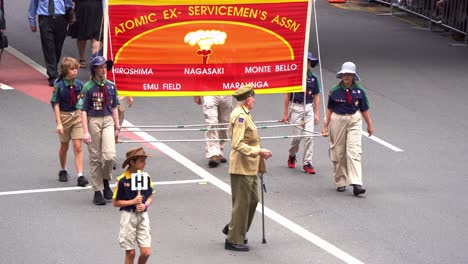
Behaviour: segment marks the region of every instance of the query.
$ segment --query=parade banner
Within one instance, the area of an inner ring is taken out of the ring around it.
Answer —
[[[108,79],[114,81],[119,91],[119,95],[134,96],[161,96],[228,95],[244,84],[253,83],[256,93],[276,93],[299,92],[303,89],[305,82],[311,4],[309,0],[221,0],[217,1],[197,0],[172,0],[162,1],[140,0],[108,0],[107,5],[105,51],[107,58],[114,60],[114,69],[108,73]]]

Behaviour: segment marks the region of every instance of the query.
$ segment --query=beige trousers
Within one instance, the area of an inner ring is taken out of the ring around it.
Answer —
[[[114,122],[112,116],[108,115],[109,116],[97,117],[88,117],[88,128],[92,142],[88,144],[89,157],[90,163],[91,179],[92,189],[95,191],[101,191],[104,189],[103,182],[104,179],[111,180],[113,168],[116,158],[114,127]]]
[[[304,104],[295,103],[291,103],[290,107],[290,111],[289,124],[301,124],[304,117],[305,118],[304,129],[308,131],[314,131],[314,117],[313,104],[306,104],[304,111]],[[313,154],[313,137],[304,137],[304,143],[303,164],[312,164]],[[303,138],[292,138],[291,143],[289,150],[289,156],[295,156],[299,149],[300,143]],[[292,135],[299,135],[303,134],[308,136],[310,133],[304,132],[297,128],[293,128]]]
[[[228,241],[237,244],[242,244],[250,227],[255,214],[256,208],[259,200],[258,195],[258,190],[257,175],[248,175],[230,174],[232,197],[232,214],[229,226]]]
[[[345,186],[351,184],[357,184],[362,185],[362,176],[361,157],[362,149],[361,145],[362,137],[361,133],[362,129],[362,116],[360,111],[358,111],[352,115],[340,115],[333,112],[330,119],[329,136],[330,136],[329,147],[329,155],[334,167],[334,178],[337,187]]]
[[[218,128],[217,124],[222,123],[229,123],[229,118],[232,111],[232,101],[231,96],[203,96],[203,111],[205,118],[205,122],[208,124],[207,128]],[[205,157],[209,158],[216,155],[224,156],[224,147],[227,141],[207,141],[205,149]],[[206,132],[205,137],[207,139],[227,139],[227,130],[210,130]],[[226,128],[227,126],[221,126]]]

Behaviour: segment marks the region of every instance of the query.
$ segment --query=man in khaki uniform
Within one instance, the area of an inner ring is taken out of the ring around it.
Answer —
[[[208,123],[208,129],[222,127],[217,125],[221,123],[229,123],[229,116],[232,110],[232,100],[230,96],[204,96],[203,99],[203,111],[207,125]],[[224,155],[224,148],[226,141],[223,140],[219,141],[207,141],[205,149],[205,157],[209,160],[207,165],[211,168],[217,167],[221,163],[226,163],[227,161]],[[206,139],[210,140],[227,139],[227,130],[208,130],[205,135]],[[199,105],[202,105],[202,100],[200,96],[194,96],[194,102]]]
[[[223,229],[223,233],[227,234],[227,238],[225,242],[225,249],[237,251],[248,251],[246,236],[253,219],[258,201],[258,193],[257,174],[261,157],[267,159],[273,155],[269,150],[260,148],[260,143],[256,127],[250,114],[255,102],[253,85],[249,84],[240,88],[234,92],[233,96],[238,101],[237,105],[230,115],[229,129],[231,134],[232,141],[230,159],[229,170],[231,182],[232,202],[232,214],[230,223]]]

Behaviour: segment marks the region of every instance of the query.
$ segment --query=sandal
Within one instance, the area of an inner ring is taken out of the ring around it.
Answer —
[[[79,61],[80,67],[81,68],[86,68],[87,67],[86,62],[85,60],[81,60]]]

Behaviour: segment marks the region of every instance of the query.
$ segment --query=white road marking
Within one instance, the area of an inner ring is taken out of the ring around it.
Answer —
[[[0,82],[0,89],[7,90],[13,90],[15,89],[5,84]]]
[[[374,141],[396,152],[403,152],[403,150],[383,140],[379,138],[374,135],[373,135],[369,137],[369,134],[367,132],[363,131],[362,130],[361,134]]]
[[[155,142],[157,139],[145,132],[142,132],[141,129],[135,127],[129,122],[125,120],[122,126],[126,126],[128,130],[132,131],[141,138],[150,142],[149,143],[185,167],[220,189],[231,195],[230,185],[220,180],[204,169],[163,143],[159,142]],[[293,232],[331,254],[346,263],[355,264],[363,264],[363,262],[357,259],[340,249],[314,234],[288,219],[272,210],[267,207],[264,207],[264,212],[266,216]],[[257,207],[257,211],[261,213],[261,203]]]
[[[40,189],[26,190],[10,191],[4,192],[0,192],[0,196],[13,195],[23,194],[40,193],[52,192],[69,191],[77,191],[91,189],[91,186],[81,187],[76,186],[78,187],[72,187],[52,188]],[[180,184],[201,183],[206,183],[206,180],[201,179],[197,179],[195,180],[187,180],[173,181],[153,182],[153,185],[169,185]],[[110,187],[115,187],[115,184],[110,184]]]

